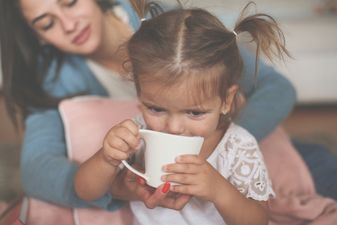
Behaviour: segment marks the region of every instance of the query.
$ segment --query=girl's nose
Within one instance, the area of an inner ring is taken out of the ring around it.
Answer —
[[[183,120],[177,116],[171,116],[167,119],[166,123],[167,131],[168,133],[180,135],[183,134],[185,129],[184,128]]]

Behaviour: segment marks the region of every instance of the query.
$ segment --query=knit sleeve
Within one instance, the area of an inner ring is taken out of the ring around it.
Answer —
[[[276,128],[276,126],[286,118],[292,109],[296,101],[296,93],[294,88],[290,81],[272,67],[265,64],[261,61],[259,61],[259,72],[256,77],[254,74],[255,66],[255,57],[245,49],[241,49],[241,54],[244,61],[244,71],[243,76],[240,82],[240,87],[247,101],[245,107],[240,111],[238,116],[235,121],[235,122],[249,131],[259,141],[265,137]]]

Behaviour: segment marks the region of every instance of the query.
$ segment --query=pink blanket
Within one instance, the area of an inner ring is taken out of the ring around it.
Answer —
[[[277,128],[273,133],[260,143],[261,149],[265,159],[269,173],[273,183],[273,187],[276,194],[276,198],[269,201],[270,225],[300,225],[304,224],[311,225],[337,225],[337,202],[332,199],[321,197],[316,193],[312,178],[305,164],[294,148],[291,144],[288,137],[281,128]]]
[[[278,128],[269,136],[261,142],[261,147],[273,184],[276,195],[269,203],[270,225],[337,225],[337,205],[336,201],[317,195],[314,186],[312,179],[304,163],[281,128]],[[137,113],[137,107],[132,103],[123,103],[101,98],[90,97],[73,100],[67,100],[61,104],[60,108],[65,126],[69,155],[71,158],[80,162],[87,158],[97,150],[100,146],[105,133],[113,124],[124,118],[128,118]],[[132,217],[127,207],[116,212],[108,212],[96,209],[69,209],[38,201],[34,199],[29,199],[28,221],[27,225],[81,225],[130,225]]]

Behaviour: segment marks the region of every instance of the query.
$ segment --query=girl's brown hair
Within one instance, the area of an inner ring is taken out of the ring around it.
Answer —
[[[214,16],[205,10],[196,8],[192,9],[177,9],[164,13],[153,19],[143,21],[139,30],[133,35],[128,44],[128,50],[137,91],[139,92],[141,88],[139,84],[139,80],[156,81],[164,82],[168,85],[181,81],[182,79],[187,80],[190,84],[195,85],[193,89],[197,90],[200,97],[220,96],[223,101],[225,100],[228,88],[237,83],[243,71],[243,63],[237,43],[237,34],[244,32],[248,32],[256,44],[256,65],[255,74],[257,74],[257,67],[258,57],[261,51],[271,60],[276,56],[282,59],[284,54],[289,55],[285,47],[285,40],[283,34],[275,20],[269,15],[260,13],[247,16],[244,16],[248,9],[253,3],[248,3],[241,12],[241,16],[237,22],[233,31],[229,30]],[[135,1],[139,3],[144,1]],[[140,11],[140,17],[143,17]]]

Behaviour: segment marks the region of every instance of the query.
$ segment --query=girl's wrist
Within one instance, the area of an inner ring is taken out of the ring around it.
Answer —
[[[100,154],[103,161],[111,166],[115,167],[115,168],[119,166],[121,162],[121,160],[118,160],[113,158],[108,155],[105,154],[103,149],[100,150],[101,154]]]
[[[212,200],[211,200],[216,207],[220,206],[222,207],[226,206],[229,201],[230,203],[231,193],[231,188],[228,188],[229,183],[227,180],[223,179],[213,190],[214,190],[214,194]]]

